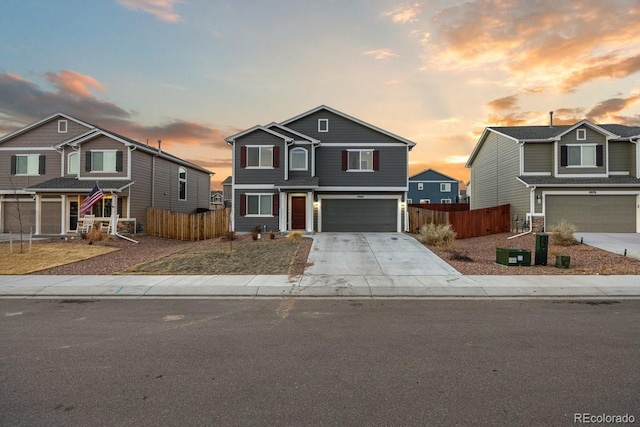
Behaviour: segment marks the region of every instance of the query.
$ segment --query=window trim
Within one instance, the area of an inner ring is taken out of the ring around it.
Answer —
[[[431,199],[421,199],[419,200],[420,204],[429,204],[431,203],[430,200]]]
[[[118,149],[97,149],[95,150],[90,150],[91,156],[90,173],[118,173],[117,166],[117,155]],[[114,153],[114,166],[113,170],[104,170],[104,158],[103,161],[103,168],[100,170],[96,170],[94,167],[94,153],[109,153]]]
[[[308,169],[308,151],[305,149],[301,147],[296,147],[292,149],[291,149],[289,154],[289,158],[290,170],[293,171],[307,171]],[[298,153],[303,151],[304,155],[304,168],[299,168],[293,167],[293,157],[294,153]]]
[[[65,119],[61,119],[60,121],[59,119],[57,123],[58,127],[58,133],[68,133],[68,121]]]
[[[72,175],[76,175],[79,173],[80,169],[80,155],[78,151],[73,151],[68,154],[67,159],[67,174]],[[75,155],[77,160],[76,161],[76,171],[71,171],[70,169],[71,163],[72,165],[71,158],[74,154]]]
[[[586,141],[587,137],[586,136],[586,129],[577,129],[576,134],[576,140],[581,141]]]
[[[376,150],[370,149],[347,149],[347,167],[346,172],[375,172],[374,163],[374,151]],[[361,153],[364,152],[370,152],[371,156],[370,169],[362,169],[362,164]],[[358,164],[361,167],[358,169],[352,169],[350,165],[350,157],[351,153],[356,153],[354,152],[360,153]]]
[[[246,211],[244,217],[274,217],[273,210],[273,203],[274,193],[244,193],[245,201],[245,207]],[[258,197],[258,213],[255,214],[249,213],[249,197]],[[261,208],[261,196],[269,196],[269,205],[268,203],[270,214],[260,214]]]
[[[451,192],[451,183],[440,183],[440,192]]]
[[[318,132],[321,133],[325,133],[329,132],[329,119],[318,119]]]
[[[420,191],[424,189],[424,184],[422,183],[417,183],[417,189]]]
[[[246,145],[246,165],[245,169],[274,169],[274,161],[275,145]],[[249,150],[256,148],[259,150],[258,155],[258,166],[253,166],[249,165]],[[267,166],[262,166],[262,149],[267,149],[271,149],[271,165]]]
[[[598,157],[597,148],[598,144],[594,143],[589,143],[585,144],[566,144],[567,148],[567,163],[566,168],[596,168],[598,162],[597,155]],[[569,150],[572,148],[580,148],[580,164],[570,164],[570,159]],[[593,157],[594,163],[585,165],[584,162],[584,157],[583,153],[585,148],[589,147],[593,149]]]
[[[15,154],[15,172],[14,176],[41,176],[40,169],[40,154],[27,153],[29,154]],[[18,173],[18,157],[27,157],[27,171],[24,173]],[[32,159],[35,158],[36,167],[35,173],[29,173],[29,167],[30,159]]]
[[[440,200],[440,203],[443,204],[450,204],[452,203],[452,199],[448,198],[444,198]]]
[[[178,201],[187,201],[187,171],[185,167],[180,166],[178,169]],[[181,188],[184,183],[184,195],[185,196],[181,197]],[[182,172],[184,172],[184,178],[180,177]]]

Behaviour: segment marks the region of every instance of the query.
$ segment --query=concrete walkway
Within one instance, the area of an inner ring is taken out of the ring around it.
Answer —
[[[192,276],[148,276],[134,275],[72,276],[36,275],[8,276],[0,276],[0,297],[160,297],[217,296],[262,297],[364,297],[368,298],[409,297],[640,297],[640,281],[638,276],[579,276],[569,275],[547,276],[470,276],[454,275],[432,276],[328,275],[308,275],[292,278],[282,275]]]

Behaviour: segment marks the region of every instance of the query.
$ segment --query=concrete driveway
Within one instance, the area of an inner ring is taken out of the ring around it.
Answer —
[[[592,246],[614,253],[624,255],[626,249],[627,255],[640,260],[640,233],[583,233],[579,232],[574,234],[574,236],[579,242],[582,238],[583,243]]]
[[[318,233],[313,236],[313,244],[307,262],[314,264],[306,269],[305,275],[339,275],[384,276],[448,276],[461,274],[415,239],[401,233]]]

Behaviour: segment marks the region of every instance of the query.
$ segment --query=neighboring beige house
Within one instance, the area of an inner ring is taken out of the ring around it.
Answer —
[[[36,235],[63,235],[76,229],[79,206],[97,182],[106,195],[91,209],[97,220],[109,221],[115,209],[119,217],[119,226],[127,231],[144,231],[148,206],[188,213],[210,206],[210,177],[212,172],[160,150],[98,127],[65,114],[57,113],[15,131],[0,138],[0,232],[19,232],[21,216],[23,233],[31,231]]]
[[[638,146],[640,128],[614,124],[597,125],[585,119],[573,125],[486,127],[465,166],[472,170],[469,191],[471,210],[510,203],[512,217],[517,216],[531,224],[534,231],[541,231],[563,220],[573,224],[582,232],[640,232],[640,151]]]

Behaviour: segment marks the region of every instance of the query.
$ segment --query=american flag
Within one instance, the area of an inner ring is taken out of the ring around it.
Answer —
[[[104,194],[100,188],[97,183],[96,184],[89,194],[84,200],[80,206],[79,215],[81,217],[92,208],[92,206],[102,198]]]

